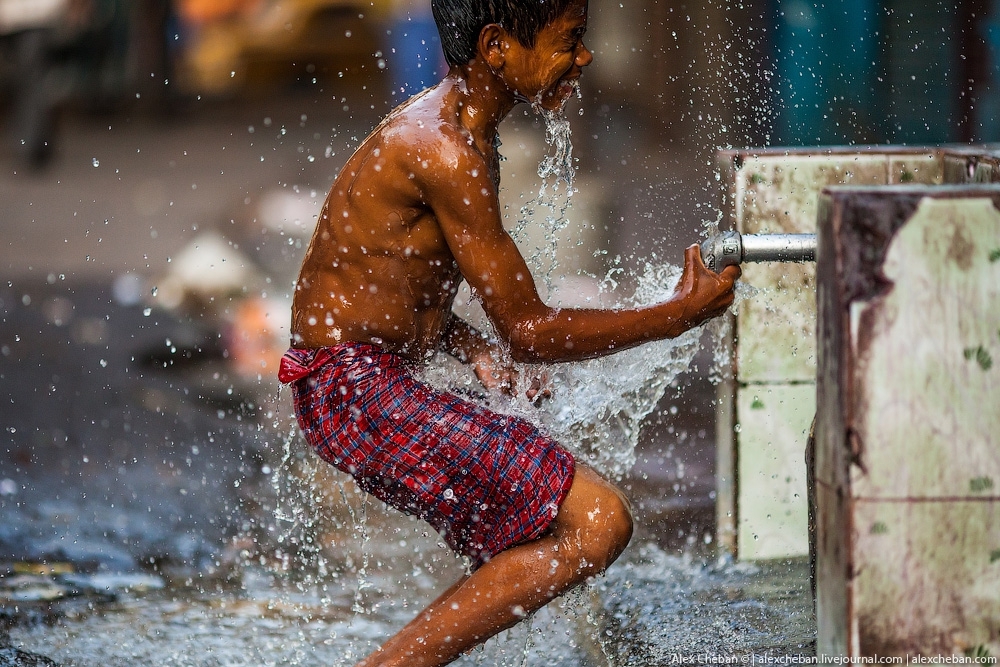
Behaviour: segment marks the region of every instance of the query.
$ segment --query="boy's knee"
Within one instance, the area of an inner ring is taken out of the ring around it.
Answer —
[[[628,545],[633,531],[633,521],[629,503],[619,491],[609,485],[602,493],[596,496],[591,509],[585,513],[585,519],[575,526],[569,541],[578,560],[578,568],[581,575],[591,576],[602,572],[616,560]]]
[[[606,546],[607,560],[601,568],[603,570],[617,559],[626,548],[632,536],[634,527],[633,517],[630,504],[625,496],[616,488],[612,487],[613,497],[608,499],[607,503],[606,530],[608,537]]]

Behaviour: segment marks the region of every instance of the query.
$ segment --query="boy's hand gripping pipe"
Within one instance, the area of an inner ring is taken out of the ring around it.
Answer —
[[[816,234],[778,234],[742,235],[734,230],[714,235],[701,243],[701,256],[707,268],[716,273],[721,272],[725,267],[746,262],[798,262],[815,261],[816,241]]]

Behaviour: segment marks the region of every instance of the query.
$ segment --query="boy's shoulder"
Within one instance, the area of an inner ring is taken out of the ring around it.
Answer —
[[[385,151],[387,157],[396,161],[409,164],[421,171],[431,170],[435,173],[444,170],[474,167],[484,162],[484,158],[476,148],[472,134],[459,123],[459,114],[446,102],[429,95],[428,97],[397,108],[386,117],[376,131],[380,151]]]

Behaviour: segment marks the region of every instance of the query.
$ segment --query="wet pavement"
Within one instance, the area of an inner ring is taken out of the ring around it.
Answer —
[[[117,114],[68,116],[63,124],[54,165],[43,173],[24,173],[5,161],[0,176],[3,281],[0,291],[0,664],[33,664],[16,649],[57,657],[61,664],[343,664],[401,623],[462,569],[419,522],[380,512],[357,498],[343,479],[314,483],[317,473],[291,438],[290,406],[274,380],[274,354],[308,223],[339,167],[385,107],[346,91],[224,103],[192,103],[169,119]],[[643,431],[635,471],[622,482],[637,507],[637,535],[610,584],[635,591],[627,569],[660,557],[658,572],[690,571],[691,561],[661,561],[685,553],[697,559],[713,554],[713,386],[703,377],[709,356],[701,354],[697,370],[679,378]],[[577,154],[598,150],[609,161],[582,160],[580,175],[601,207],[597,219],[617,225],[602,240],[607,255],[623,254],[627,269],[636,248],[680,259],[680,248],[697,239],[703,218],[711,218],[708,168],[700,157],[645,149],[641,130],[610,153],[606,137],[578,142]],[[209,273],[195,273],[181,288],[171,281],[191,244],[209,248],[208,230],[220,235],[244,288],[207,287]],[[604,595],[602,620],[566,622],[638,636],[658,636],[642,626],[665,620],[651,610],[629,620],[622,610],[646,603]],[[517,151],[519,138],[537,144],[542,131],[532,119],[514,119],[505,135],[505,150]],[[246,303],[262,307],[268,335],[246,345]],[[572,641],[555,650],[565,664],[591,664],[595,649]],[[470,658],[470,664],[506,664],[502,648]],[[796,597],[802,608],[801,571],[790,565]],[[634,652],[608,664],[637,664]],[[529,630],[512,645],[531,645]],[[601,123],[585,115],[586,132]],[[127,639],[137,626],[143,638]],[[647,248],[650,237],[666,241]]]

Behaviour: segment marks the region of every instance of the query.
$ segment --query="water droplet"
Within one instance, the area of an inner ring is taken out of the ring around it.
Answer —
[[[92,159],[92,166],[96,168],[100,166],[100,161],[95,157],[93,158]]]

